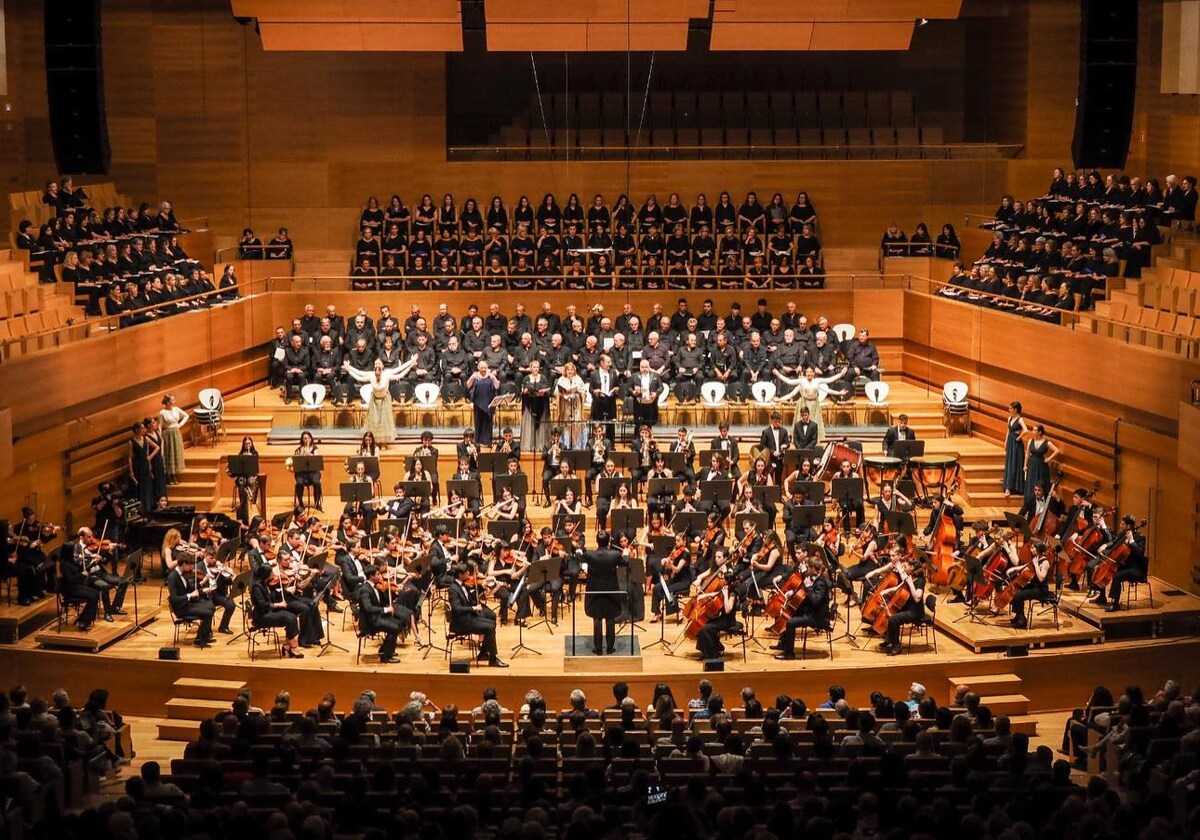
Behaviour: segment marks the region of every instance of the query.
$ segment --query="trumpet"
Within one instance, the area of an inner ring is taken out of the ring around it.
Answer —
[[[294,471],[294,460],[292,456],[288,456],[285,460],[284,464],[286,470],[290,472]]]

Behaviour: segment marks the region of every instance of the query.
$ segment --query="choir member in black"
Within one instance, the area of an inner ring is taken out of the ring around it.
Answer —
[[[92,530],[86,526],[79,529],[74,551],[75,560],[84,571],[88,584],[99,591],[104,609],[104,620],[108,622],[114,621],[113,616],[126,614],[122,607],[130,582],[122,577],[105,570],[105,556],[96,545]]]
[[[883,451],[889,457],[894,457],[895,443],[902,441],[913,441],[918,440],[915,431],[908,426],[909,417],[905,414],[900,414],[896,425],[888,427],[883,439]]]
[[[313,487],[313,502],[316,509],[323,512],[322,503],[323,497],[320,471],[298,471],[294,471],[295,493],[295,505],[301,508],[304,504],[305,487]],[[302,456],[315,456],[319,454],[313,435],[307,431],[303,431],[300,437],[299,444],[294,451],[293,457]]]
[[[406,632],[412,622],[412,613],[405,607],[392,600],[390,595],[382,595],[379,589],[385,585],[382,567],[377,565],[370,569],[367,583],[359,587],[357,594],[359,629],[360,634],[382,634],[384,638],[379,649],[380,664],[388,664],[398,661],[396,654],[397,639]]]
[[[193,644],[198,647],[206,647],[213,644],[212,625],[215,609],[213,602],[204,597],[198,586],[199,580],[194,557],[189,553],[180,554],[176,567],[168,576],[166,583],[169,594],[169,604],[172,614],[178,618],[193,618],[198,620],[199,626]]]
[[[799,571],[804,575],[804,587],[807,594],[789,620],[775,647],[780,651],[774,658],[782,660],[790,660],[795,658],[794,646],[797,631],[801,628],[809,628],[819,632],[827,632],[831,630],[833,617],[832,585],[826,573],[823,562],[818,558],[812,558],[800,564]],[[794,594],[784,590],[785,599]]]
[[[1012,615],[1011,624],[1018,629],[1027,628],[1028,622],[1026,604],[1030,601],[1044,603],[1052,598],[1049,582],[1052,562],[1044,542],[1038,541],[1033,544],[1033,554],[1029,562],[1035,576],[1015,594],[1011,602]],[[1023,569],[1024,565],[1014,565],[1007,570],[1008,579],[1012,578]]]
[[[585,596],[585,613],[593,620],[593,652],[596,656],[614,653],[616,640],[615,622],[622,609],[622,597],[618,593],[617,568],[628,565],[628,559],[618,550],[610,545],[610,536],[607,530],[600,530],[596,538],[597,546],[595,550],[580,553],[582,563],[587,564],[588,574]]]
[[[919,622],[925,616],[925,605],[924,601],[926,581],[924,569],[905,560],[901,566],[900,581],[896,586],[881,591],[881,595],[889,599],[901,587],[908,587],[909,597],[906,603],[889,617],[884,643],[880,644],[880,649],[892,656],[901,653],[900,640],[900,630],[903,625]]]
[[[696,645],[702,659],[718,659],[725,648],[720,639],[720,632],[739,632],[741,627],[736,618],[737,597],[730,581],[730,576],[725,566],[725,549],[719,549],[715,552],[714,566],[696,581],[697,586],[703,587],[710,575],[722,575],[722,586],[716,595],[710,596],[720,598],[722,605],[720,612],[708,620],[698,634],[696,640]],[[706,593],[700,597],[709,597]]]
[[[507,667],[506,663],[499,659],[496,643],[496,629],[497,619],[493,612],[479,603],[478,593],[476,589],[467,585],[469,570],[467,564],[459,563],[452,568],[453,581],[448,587],[450,610],[450,631],[459,634],[481,636],[478,659],[487,659],[488,664],[493,667]]]
[[[231,635],[230,624],[235,611],[235,605],[230,595],[230,588],[234,579],[232,571],[217,560],[217,548],[208,545],[204,550],[196,567],[201,593],[212,602],[215,608],[222,608],[222,614],[218,629],[219,633]]]
[[[808,407],[802,407],[800,413],[800,418],[794,425],[792,436],[792,444],[797,450],[816,449],[818,445],[818,430],[817,425],[812,419]]]
[[[879,357],[878,352],[873,343],[869,341],[869,332],[865,328],[859,330],[856,342],[850,347],[846,353],[847,362],[852,371],[854,377],[865,377],[873,381],[880,381]]]
[[[610,441],[614,439],[615,431],[614,421],[616,416],[616,395],[618,391],[617,375],[613,370],[613,358],[606,353],[600,356],[598,369],[591,375],[589,386],[592,393],[592,401],[590,419],[606,423],[606,438]]]
[[[309,370],[311,362],[309,348],[304,345],[302,336],[294,333],[290,338],[289,344],[284,352],[283,365],[285,390],[284,399],[285,404],[290,403],[294,392],[298,396],[302,387],[309,382]]]
[[[272,585],[273,571],[269,564],[264,563],[256,569],[250,597],[252,610],[251,623],[253,627],[281,627],[285,629],[286,640],[282,647],[283,654],[290,658],[303,658],[304,654],[298,650],[300,617],[288,610],[285,595],[278,585]]]
[[[644,355],[639,361],[638,371],[630,380],[631,390],[634,400],[634,417],[636,425],[652,427],[658,423],[659,416],[658,401],[663,389],[667,387],[658,374],[652,371],[649,360]]]
[[[1122,518],[1120,531],[1116,538],[1100,552],[1102,556],[1106,556],[1119,545],[1126,544],[1129,548],[1129,555],[1123,564],[1119,565],[1109,586],[1107,597],[1103,592],[1095,602],[1099,605],[1107,604],[1106,611],[1113,612],[1121,610],[1121,586],[1131,583],[1145,583],[1148,575],[1148,559],[1146,555],[1146,537],[1139,532],[1137,520],[1132,515],[1127,515]]]

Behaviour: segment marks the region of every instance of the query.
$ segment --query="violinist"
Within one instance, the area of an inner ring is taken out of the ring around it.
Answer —
[[[414,449],[413,457],[418,459],[427,457],[432,458],[432,465],[428,473],[422,468],[420,472],[421,480],[428,480],[432,487],[432,502],[437,505],[440,501],[439,490],[439,479],[437,470],[438,450],[433,444],[433,435],[429,430],[423,430],[421,436],[419,445]],[[414,461],[413,468],[408,471],[407,475],[412,475],[416,473],[416,462]],[[413,480],[406,477],[406,480]]]
[[[438,525],[434,532],[435,539],[431,549],[431,571],[438,586],[447,586],[452,579],[450,570],[459,559],[459,547],[448,529],[443,525]]]
[[[337,562],[341,571],[342,585],[346,594],[352,599],[357,600],[357,590],[369,579],[369,572],[372,564],[368,561],[368,549],[358,546],[358,539],[353,539],[348,552],[339,552],[337,556]]]
[[[13,529],[18,565],[26,567],[39,577],[40,583],[33,591],[42,593],[53,590],[53,565],[49,560],[45,551],[45,545],[55,539],[60,527],[39,522],[33,509],[29,507],[22,507],[22,520]]]
[[[844,571],[846,578],[853,582],[863,581],[869,574],[879,569],[885,556],[882,550],[885,541],[879,536],[877,528],[872,524],[868,524],[860,532],[854,552],[859,555],[859,562]]]
[[[675,535],[675,543],[670,553],[656,561],[652,560],[648,568],[654,580],[654,585],[651,602],[652,616],[651,621],[657,623],[663,621],[663,603],[667,600],[667,612],[673,615],[679,610],[679,597],[687,595],[693,582],[692,559],[688,544],[687,534],[682,532]]]
[[[821,546],[827,565],[832,569],[837,569],[841,566],[839,558],[845,554],[845,546],[835,521],[831,518],[826,518],[821,527],[821,531],[816,541]]]
[[[188,553],[180,556],[176,567],[168,576],[165,584],[169,593],[169,604],[172,614],[179,618],[193,618],[199,620],[199,626],[193,645],[202,648],[213,645],[212,624],[215,608],[211,600],[205,597],[199,587],[199,578],[196,570],[194,557]]]
[[[277,555],[277,583],[273,588],[286,604],[286,609],[300,619],[300,646],[309,648],[319,643],[323,637],[324,633],[318,609],[314,602],[300,594],[302,562],[305,553],[300,531],[293,529],[288,534]]]
[[[343,514],[347,516],[360,516],[363,522],[363,527],[369,532],[374,530],[373,526],[377,513],[375,502],[371,501],[360,502],[352,501],[345,504]],[[373,482],[371,476],[366,473],[364,461],[356,461],[354,467],[354,471],[348,478],[348,483],[365,485],[373,489]],[[367,495],[373,495],[373,490]]]
[[[41,565],[35,565],[23,558],[16,546],[17,539],[7,519],[0,519],[0,578],[17,577],[18,602],[20,606],[26,606],[46,596],[47,584],[46,575]]]
[[[834,618],[832,594],[832,586],[826,572],[824,563],[818,558],[798,562],[797,569],[803,577],[805,596],[789,620],[775,647],[779,651],[774,658],[781,660],[791,660],[795,658],[794,648],[796,632],[803,626],[821,632],[830,632]],[[797,593],[784,590],[785,602]]]
[[[776,532],[768,529],[764,534],[760,547],[753,555],[749,555],[746,573],[737,586],[737,594],[744,603],[764,600],[763,593],[771,587],[771,581],[779,576],[782,571],[783,547]]]
[[[702,659],[718,659],[725,649],[720,640],[720,632],[738,632],[741,628],[735,613],[737,603],[736,594],[731,583],[731,573],[727,566],[728,557],[724,548],[718,548],[714,553],[714,565],[694,582],[701,591],[697,598],[713,597],[719,599],[721,606],[719,612],[705,623],[696,636],[696,646]],[[705,592],[705,587],[713,576],[720,576],[720,586],[715,593]]]
[[[100,591],[89,583],[87,568],[89,561],[86,547],[81,551],[79,547],[85,545],[81,539],[73,555],[69,557],[62,555],[60,564],[62,577],[60,585],[64,596],[73,600],[80,601],[83,605],[76,620],[76,624],[80,632],[86,632],[96,620],[100,598]]]
[[[900,641],[900,630],[903,625],[916,623],[923,619],[925,614],[925,605],[924,600],[926,579],[923,567],[915,566],[912,562],[905,560],[900,563],[900,582],[895,586],[880,592],[886,598],[892,598],[900,588],[908,588],[909,595],[904,604],[890,614],[884,641],[879,648],[890,656],[897,655],[901,652]]]
[[[197,520],[195,533],[191,542],[199,548],[216,547],[223,541],[221,534],[215,531],[206,517],[202,517]]]
[[[1028,626],[1025,605],[1028,601],[1036,601],[1043,604],[1052,598],[1049,585],[1050,571],[1052,565],[1046,544],[1040,541],[1033,543],[1033,553],[1027,566],[1033,570],[1033,577],[1017,591],[1011,602],[1013,617],[1010,622],[1016,629],[1024,629]],[[1006,572],[1007,578],[1011,580],[1026,567],[1022,565],[1013,564]]]
[[[384,638],[379,649],[379,660],[382,665],[397,662],[396,649],[398,636],[405,635],[412,623],[412,614],[408,608],[390,599],[389,595],[382,594],[380,590],[385,587],[383,569],[380,565],[370,567],[366,584],[359,587],[357,591],[358,612],[361,634],[382,634]]]
[[[716,550],[724,547],[727,536],[725,530],[721,526],[722,516],[716,511],[708,513],[705,532],[699,537],[698,550],[695,562],[695,570],[697,574],[712,567]]]
[[[220,634],[233,635],[229,626],[235,610],[235,605],[229,593],[234,577],[232,570],[218,560],[216,548],[210,546],[203,549],[203,554],[196,566],[196,573],[199,579],[199,588],[203,596],[209,599],[214,606],[223,610],[218,630]]]
[[[1146,555],[1146,536],[1139,532],[1137,520],[1131,515],[1126,515],[1121,519],[1120,530],[1116,538],[1099,553],[1102,558],[1112,554],[1119,546],[1126,545],[1128,554],[1123,564],[1119,564],[1112,578],[1107,594],[1102,591],[1095,603],[1100,606],[1107,606],[1105,611],[1114,612],[1120,610],[1121,589],[1123,585],[1132,582],[1146,582],[1148,575],[1148,559]]]
[[[303,505],[305,488],[311,486],[313,490],[313,499],[316,509],[323,512],[322,501],[321,471],[296,471],[294,475],[295,487],[295,502],[298,507]],[[293,456],[315,456],[319,454],[312,433],[304,430],[300,436],[299,443],[293,452]]]
[[[448,588],[448,593],[450,608],[450,629],[457,633],[482,635],[479,659],[487,659],[489,666],[503,668],[508,666],[497,656],[496,637],[496,616],[492,611],[479,603],[478,591],[472,586],[467,586],[470,572],[466,564],[456,563],[451,570],[452,580]]]
[[[500,625],[506,625],[513,592],[524,577],[529,565],[526,555],[509,546],[500,544],[492,554],[487,565],[485,584],[491,596],[497,599],[500,609]],[[528,595],[522,586],[522,592],[516,597],[519,612],[524,601],[524,615],[529,615]],[[517,620],[523,621],[523,617]]]
[[[250,599],[252,611],[251,624],[255,627],[284,627],[287,640],[282,647],[282,654],[290,658],[303,658],[304,654],[297,649],[300,635],[300,617],[289,610],[283,591],[276,585],[272,585],[274,574],[270,565],[264,564],[255,569]]]
[[[114,622],[113,616],[126,614],[122,607],[129,584],[128,580],[105,570],[105,561],[100,543],[90,528],[84,526],[78,530],[74,551],[74,561],[81,569],[89,585],[100,592],[104,608],[104,621]]]

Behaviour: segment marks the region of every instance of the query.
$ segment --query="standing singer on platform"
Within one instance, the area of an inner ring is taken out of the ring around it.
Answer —
[[[568,361],[563,365],[562,374],[555,383],[557,419],[556,423],[562,429],[563,445],[567,448],[578,448],[582,446],[584,434],[582,428],[584,396],[587,390],[583,380],[579,375],[574,362]]]
[[[615,651],[616,638],[615,631],[615,621],[621,610],[621,595],[615,594],[618,590],[617,567],[628,565],[628,559],[610,545],[610,534],[602,529],[597,535],[597,547],[594,551],[582,552],[582,560],[587,566],[588,574],[585,595],[585,613],[593,620],[593,654],[602,655],[602,636],[605,652],[612,655]]]
[[[541,360],[535,358],[529,362],[529,373],[521,382],[520,390],[522,407],[521,434],[522,444],[531,451],[539,452],[545,449],[549,435],[549,409],[551,384],[542,370]]]
[[[821,398],[820,385],[829,385],[842,377],[848,368],[844,367],[838,372],[826,377],[816,377],[814,369],[810,366],[806,368],[802,377],[798,379],[791,379],[780,373],[776,375],[781,381],[795,387],[789,393],[777,398],[777,402],[784,402],[797,398],[795,421],[800,419],[802,409],[808,408],[811,417],[815,418],[817,426],[817,440],[821,443],[824,439],[824,429],[820,402]]]
[[[188,422],[190,418],[187,412],[177,406],[173,395],[167,394],[162,399],[162,408],[159,415],[164,452],[165,477],[168,484],[176,484],[185,468],[184,445],[181,430]]]
[[[642,358],[639,362],[639,367],[638,371],[631,380],[632,392],[634,399],[634,422],[636,427],[648,426],[652,428],[657,424],[659,415],[658,404],[659,397],[664,385],[659,375],[653,372],[648,359]]]
[[[493,400],[500,392],[500,381],[490,370],[487,362],[482,360],[478,362],[476,371],[467,379],[466,388],[470,396],[473,408],[473,415],[476,441],[482,446],[491,445],[493,437],[494,410],[491,404]]]
[[[351,366],[348,361],[343,363],[343,370],[357,382],[371,385],[371,397],[365,419],[364,430],[372,432],[381,447],[385,447],[395,441],[395,427],[389,386],[392,382],[402,380],[415,363],[418,356],[414,354],[409,360],[392,369],[385,369],[381,360],[376,360],[372,372],[368,374]]]

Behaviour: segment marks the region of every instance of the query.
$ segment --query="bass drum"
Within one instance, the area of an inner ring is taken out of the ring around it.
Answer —
[[[817,466],[815,477],[819,480],[827,478],[830,474],[838,472],[843,460],[849,461],[851,465],[861,469],[863,457],[861,450],[851,446],[845,441],[832,441],[827,443]]]

